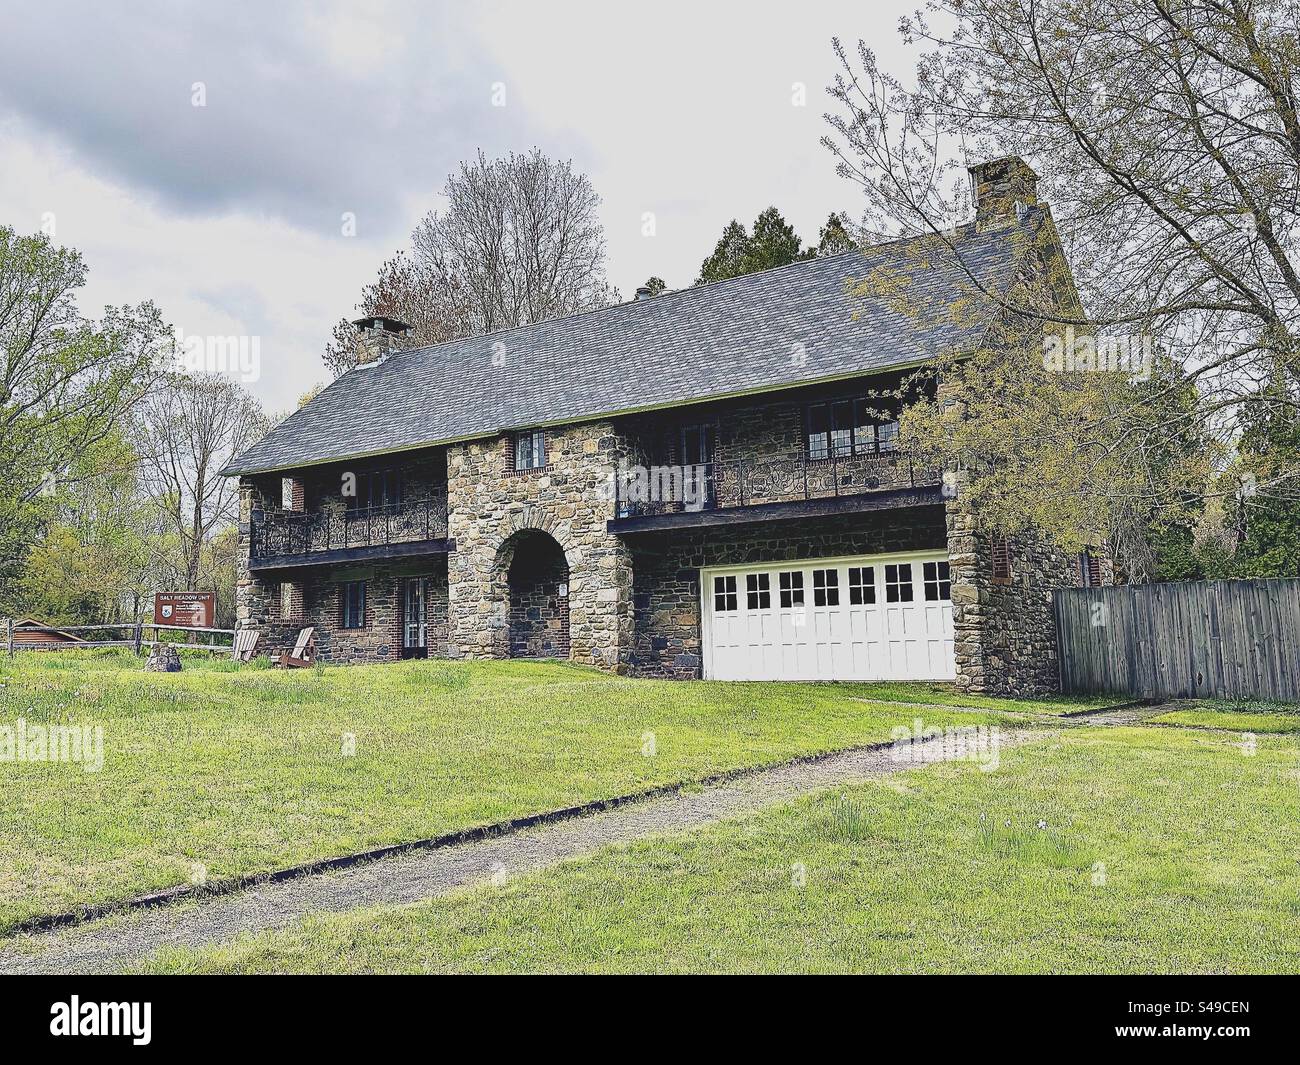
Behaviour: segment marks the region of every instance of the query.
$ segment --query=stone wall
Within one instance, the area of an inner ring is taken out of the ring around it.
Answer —
[[[544,532],[558,543],[569,569],[570,659],[619,670],[631,638],[631,557],[626,543],[608,532],[605,524],[613,516],[612,473],[620,460],[637,462],[636,449],[607,421],[547,431],[547,466],[540,470],[514,471],[511,436],[456,445],[448,449],[449,532],[457,547],[449,560],[450,655],[467,658],[503,658],[509,655],[509,569],[521,530]]]
[[[640,535],[633,538],[634,596],[634,641],[628,665],[634,675],[685,679],[701,677],[702,663],[699,572],[702,567],[800,560],[824,557],[945,549],[946,535],[944,507],[937,505],[825,518],[780,521],[756,525],[702,529]]]
[[[1079,586],[1078,556],[1065,553],[1041,538],[1026,534],[1006,538],[1011,571],[1008,578],[994,579],[992,536],[978,528],[974,518],[955,501],[947,509],[958,687],[969,692],[994,695],[1047,693],[1059,690],[1059,668],[1052,593],[1055,588]]]

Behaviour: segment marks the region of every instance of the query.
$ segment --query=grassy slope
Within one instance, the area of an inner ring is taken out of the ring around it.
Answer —
[[[1258,701],[1232,702],[1220,700],[1208,700],[1187,705],[1150,719],[1158,723],[1194,726],[1257,733],[1287,733],[1300,731],[1300,705]]]
[[[1245,756],[1231,738],[1166,729],[1072,730],[1056,739],[1003,753],[1003,769],[987,775],[968,765],[934,766],[852,789],[848,797],[822,795],[720,826],[604,852],[496,887],[481,888],[411,907],[333,916],[197,954],[172,952],[154,966],[164,971],[719,971],[1032,972],[1295,971],[1300,968],[1300,797],[1295,740],[1262,737],[1255,756]],[[792,886],[791,867],[806,866],[806,887]],[[1097,862],[1105,863],[1105,884],[1092,883]]]
[[[105,766],[97,775],[67,764],[0,764],[0,929],[28,916],[137,894],[189,881],[193,862],[204,865],[210,880],[431,835],[749,765],[887,739],[893,726],[912,723],[916,708],[863,703],[835,685],[678,683],[619,679],[593,670],[560,664],[435,662],[284,672],[191,660],[180,675],[143,674],[138,659],[113,653],[26,653],[0,663],[0,725],[16,721],[98,724],[104,727]],[[926,723],[979,723],[983,715],[925,709]],[[356,734],[356,756],[342,757],[342,734]],[[641,754],[646,732],[655,733],[656,756]]]

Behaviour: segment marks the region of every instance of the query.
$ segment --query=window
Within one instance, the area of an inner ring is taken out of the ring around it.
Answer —
[[[347,509],[353,511],[399,505],[402,499],[402,480],[400,471],[393,469],[360,471],[356,476],[355,495],[347,497]]]
[[[876,592],[874,578],[874,567],[850,567],[848,573],[850,601],[851,605],[872,605],[876,603]]]
[[[885,566],[886,602],[913,602],[912,571],[912,564],[890,564]]]
[[[770,575],[766,573],[746,575],[747,605],[748,610],[770,609]]]
[[[924,562],[923,567],[924,593],[926,601],[945,601],[950,599],[950,566],[947,560],[937,562]]]
[[[1009,541],[1004,535],[995,535],[992,539],[990,547],[992,570],[992,580],[996,583],[1010,583],[1012,578]]]
[[[898,450],[898,424],[896,420],[880,421],[880,409],[883,404],[878,400],[854,399],[812,404],[807,409],[807,454],[810,459],[838,458]]]
[[[819,569],[813,571],[813,580],[814,606],[839,606],[838,569]]]
[[[514,468],[519,471],[545,468],[547,463],[544,430],[532,430],[519,433],[515,435]]]
[[[341,603],[341,627],[345,629],[360,629],[365,627],[366,609],[366,581],[353,581],[344,583],[341,587],[340,599]]]
[[[734,611],[738,609],[736,576],[719,576],[714,578],[715,612],[721,612]]]
[[[713,463],[715,440],[715,426],[707,424],[685,426],[682,430],[682,465],[687,466]]]
[[[1080,578],[1082,587],[1098,587],[1102,586],[1100,558],[1094,555],[1091,548],[1086,548],[1079,556]]]
[[[804,574],[800,571],[791,571],[779,573],[780,605],[783,609],[804,605]]]

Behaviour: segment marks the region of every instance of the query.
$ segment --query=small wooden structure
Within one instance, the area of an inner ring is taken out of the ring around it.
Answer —
[[[71,644],[85,643],[83,639],[70,632],[48,626],[42,621],[29,617],[14,619],[12,623],[12,644],[17,649],[35,650],[44,649],[56,649]]]

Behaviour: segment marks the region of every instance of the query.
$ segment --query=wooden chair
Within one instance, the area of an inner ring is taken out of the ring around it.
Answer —
[[[250,662],[253,656],[260,638],[260,633],[253,629],[244,629],[236,633],[232,654],[235,661]]]
[[[275,664],[289,668],[301,668],[313,665],[315,658],[314,627],[308,627],[300,631],[294,650],[289,654],[284,654],[275,659]]]

